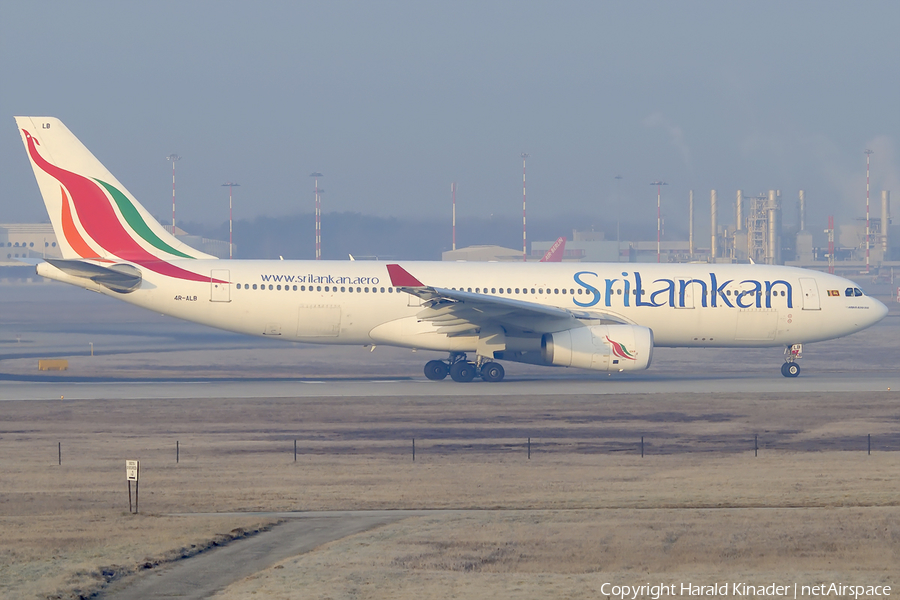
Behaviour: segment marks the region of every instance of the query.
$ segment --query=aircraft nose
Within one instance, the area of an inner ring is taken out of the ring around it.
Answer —
[[[873,315],[872,325],[880,321],[888,315],[889,309],[887,306],[880,301],[874,298],[871,298],[872,302]]]

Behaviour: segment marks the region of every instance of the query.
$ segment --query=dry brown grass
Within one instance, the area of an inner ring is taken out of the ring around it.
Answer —
[[[381,529],[333,542],[315,552],[294,558],[233,585],[213,597],[217,600],[239,600],[253,598],[363,598],[404,600],[440,598],[598,598],[604,581],[622,585],[745,582],[755,585],[776,582],[783,584],[835,581],[886,585],[896,584],[899,511],[894,507],[886,509],[679,509],[498,512],[408,519]]]
[[[177,512],[403,508],[499,509],[497,513],[451,514],[411,519],[336,542],[226,590],[222,598],[277,597],[346,597],[358,593],[370,598],[459,597],[585,597],[609,577],[652,579],[738,577],[752,578],[845,576],[878,581],[895,575],[900,550],[896,452],[864,453],[866,432],[887,440],[898,434],[895,402],[889,394],[861,394],[850,401],[839,395],[745,397],[663,396],[456,399],[380,398],[357,399],[8,402],[0,418],[0,596],[27,599],[99,585],[105,566],[124,573],[203,544],[237,527],[260,527],[265,518],[169,517]],[[128,516],[123,460],[142,460],[141,516]],[[795,452],[776,448],[829,447],[844,442],[845,451]],[[757,430],[770,445],[753,458],[752,435]],[[648,457],[640,458],[635,441],[648,435]],[[533,460],[525,459],[524,436],[533,436]],[[417,437],[417,461],[410,460],[410,437]],[[63,466],[56,465],[58,440],[63,444]],[[175,464],[175,439],[181,442],[181,464]],[[300,457],[293,463],[294,438],[299,439]]]

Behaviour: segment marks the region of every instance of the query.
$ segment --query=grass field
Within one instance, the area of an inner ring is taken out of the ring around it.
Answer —
[[[593,597],[603,582],[706,581],[740,578],[750,583],[831,580],[862,583],[895,581],[900,563],[900,528],[897,395],[888,392],[855,395],[852,401],[838,394],[779,396],[642,395],[583,397],[400,398],[6,402],[0,420],[0,596],[12,598],[77,597],[114,579],[273,523],[258,517],[166,516],[173,513],[408,508],[489,509],[411,518],[330,544],[231,586],[217,597],[329,598],[548,597]],[[140,515],[129,515],[124,459],[141,459]],[[873,454],[866,454],[867,435],[873,434]],[[759,435],[760,456],[754,457],[753,437]],[[647,440],[643,459],[638,446],[641,435]],[[527,458],[526,438],[532,437],[532,458]],[[416,438],[416,461],[411,456],[411,438]]]

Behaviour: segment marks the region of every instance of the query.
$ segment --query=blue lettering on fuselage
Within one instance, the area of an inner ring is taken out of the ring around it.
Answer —
[[[762,308],[765,295],[765,308],[772,309],[772,297],[781,292],[786,298],[786,308],[793,308],[792,284],[784,280],[765,281],[745,280],[736,285],[733,279],[721,282],[713,271],[709,273],[709,279],[655,279],[645,290],[640,272],[634,272],[630,277],[628,272],[622,272],[622,278],[605,278],[605,307],[612,307],[612,300],[617,295],[622,295],[622,307],[630,307],[632,292],[635,297],[635,307],[652,307],[691,308],[697,305],[695,296],[699,291],[700,299],[699,305],[703,308]],[[595,286],[585,281],[587,276],[599,277],[597,273],[589,271],[581,271],[574,274],[573,279],[591,298],[587,303],[572,297],[573,304],[583,308],[591,307],[599,304],[602,294]],[[614,285],[622,282],[622,289],[615,290]],[[739,289],[729,289],[729,286],[739,286]]]
[[[585,303],[581,302],[573,297],[574,304],[580,307],[590,307],[599,303],[600,299],[600,292],[593,286],[583,281],[581,276],[588,275],[592,275],[597,278],[597,273],[586,271],[582,271],[574,274],[574,281],[585,289],[587,294],[592,294],[592,299]],[[607,306],[609,306],[609,297],[607,294]]]

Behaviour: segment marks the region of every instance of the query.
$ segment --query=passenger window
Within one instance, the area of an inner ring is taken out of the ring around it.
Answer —
[[[361,287],[357,287],[356,290],[357,293],[361,293]],[[351,289],[352,291],[352,288]]]
[[[273,285],[271,284],[269,284],[268,288],[269,290],[273,290]]]
[[[531,294],[535,294],[535,289],[533,288],[531,288]]]
[[[566,294],[567,293],[566,289],[563,288],[562,290],[562,294]]]
[[[393,293],[393,289],[394,288],[391,287],[387,288],[388,293]]]
[[[367,287],[364,288],[365,293],[369,293],[369,288]]]
[[[293,291],[297,291],[298,290],[298,286],[296,285],[293,286]]]
[[[580,288],[579,287],[577,291],[578,295],[582,295],[583,291],[583,290],[584,289]]]
[[[496,293],[496,288],[491,288],[491,293],[494,294]]]
[[[239,282],[236,286],[237,289],[241,289],[241,285]]]
[[[520,289],[519,288],[515,288],[515,293],[518,294],[520,293]]]
[[[385,292],[385,288],[383,287],[381,287],[380,290],[381,293],[384,293]]]
[[[512,293],[512,289],[511,288],[507,288],[507,294],[511,294]]]
[[[282,288],[282,287],[279,283],[279,285],[277,285],[277,289],[279,292]]]
[[[543,289],[540,289],[538,290],[539,294],[543,294],[544,289],[543,291]]]
[[[252,287],[252,289],[256,290],[257,288],[257,284],[253,284]]]

